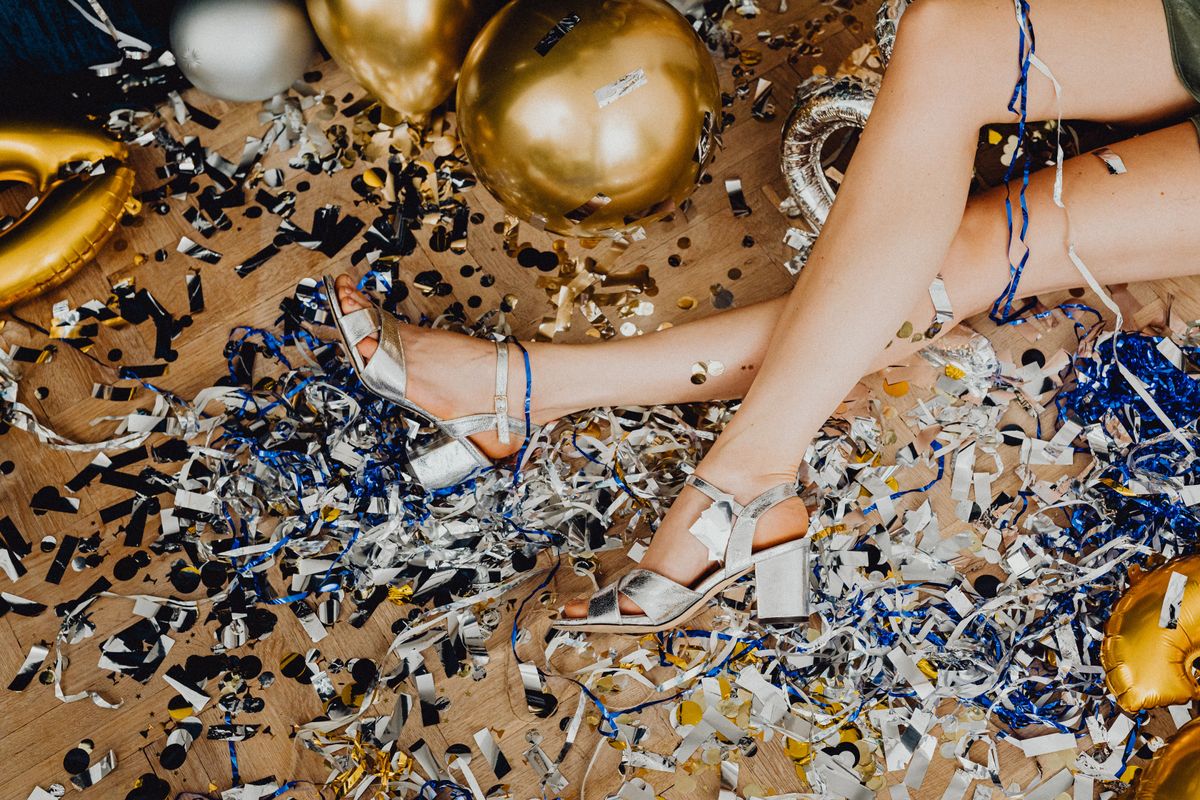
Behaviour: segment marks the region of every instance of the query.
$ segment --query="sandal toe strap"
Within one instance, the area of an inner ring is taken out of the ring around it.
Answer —
[[[620,623],[622,615],[619,608],[618,585],[613,583],[593,594],[588,603],[588,622],[612,624]]]
[[[362,308],[340,317],[340,325],[348,342],[352,347],[356,346],[364,339],[377,335],[379,330],[379,323],[373,308]]]
[[[633,569],[615,584],[619,594],[623,594],[642,609],[643,615],[656,624],[672,619],[685,609],[701,600],[701,594],[666,577],[644,569]]]

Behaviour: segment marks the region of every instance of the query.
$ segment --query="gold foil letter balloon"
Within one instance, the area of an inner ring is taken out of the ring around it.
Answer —
[[[307,0],[309,16],[319,38],[338,64],[382,103],[397,111],[412,115],[425,115],[449,97],[458,78],[461,64],[474,37],[496,5],[496,0]]]
[[[1155,753],[1150,763],[1138,777],[1134,800],[1190,800],[1200,797],[1200,720],[1193,720],[1178,731],[1168,744]]]
[[[30,185],[38,194],[38,201],[15,224],[0,234],[0,308],[7,308],[60,284],[93,258],[115,230],[124,213],[136,213],[141,204],[133,197],[134,171],[115,163],[94,177],[60,177],[63,166],[77,162],[98,162],[105,159],[124,160],[127,151],[122,143],[110,140],[99,131],[39,124],[0,122],[0,181],[17,181]]]
[[[480,180],[513,215],[556,233],[577,236],[614,235],[670,213],[693,191],[708,160],[721,111],[719,85],[713,61],[687,21],[665,0],[513,0],[488,23],[468,52],[458,90],[459,137]]]
[[[1200,686],[1194,676],[1192,664],[1200,655],[1200,556],[1189,556],[1176,559],[1135,580],[1118,602],[1108,622],[1101,648],[1101,661],[1106,671],[1108,687],[1123,709],[1130,712],[1169,705],[1184,704],[1200,698]],[[1165,598],[1175,573],[1182,575],[1183,594],[1178,606],[1178,617],[1174,628],[1159,626]]]

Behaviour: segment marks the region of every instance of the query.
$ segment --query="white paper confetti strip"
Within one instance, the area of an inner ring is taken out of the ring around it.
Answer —
[[[1187,575],[1178,572],[1172,571],[1162,602],[1158,624],[1160,628],[1169,629],[1177,629],[1179,620],[1180,606],[1183,600],[1188,581]]]
[[[646,84],[648,79],[643,68],[639,68],[624,75],[611,83],[596,89],[593,93],[600,108],[604,108]]]

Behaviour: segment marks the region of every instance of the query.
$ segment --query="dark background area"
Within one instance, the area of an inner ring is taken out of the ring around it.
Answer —
[[[100,79],[89,69],[90,65],[115,61],[122,55],[109,34],[91,24],[66,0],[0,0],[0,118],[32,114],[77,116],[80,104],[92,106],[105,91],[111,91],[113,79]],[[146,41],[153,46],[152,59],[168,46],[168,25],[176,0],[100,0],[101,7],[105,10],[118,30]],[[80,6],[95,16],[88,0],[77,0]],[[166,92],[160,86],[158,96]]]

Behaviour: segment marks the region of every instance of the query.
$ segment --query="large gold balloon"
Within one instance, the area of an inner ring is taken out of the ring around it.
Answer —
[[[1101,661],[1106,671],[1108,686],[1122,708],[1130,712],[1169,705],[1184,704],[1200,698],[1200,687],[1192,671],[1192,664],[1200,655],[1200,555],[1174,559],[1153,571],[1136,579],[1117,603],[1107,625],[1101,649]],[[1161,609],[1172,573],[1180,573],[1187,577],[1176,628],[1164,628],[1159,625]]]
[[[17,181],[30,185],[39,194],[36,203],[14,225],[0,235],[0,308],[7,308],[60,284],[96,256],[126,213],[136,213],[141,204],[133,198],[134,172],[118,164],[93,177],[60,177],[62,167],[73,162],[96,162],[109,158],[123,161],[127,154],[125,146],[94,130],[12,122],[0,124],[0,181]]]
[[[458,78],[461,64],[474,37],[496,5],[496,0],[307,0],[309,17],[321,41],[337,63],[386,106],[408,115],[425,115],[449,97]]]
[[[1137,779],[1134,800],[1190,800],[1200,797],[1200,769],[1196,766],[1200,758],[1200,720],[1193,720],[1178,731],[1168,744],[1155,753],[1150,763]]]
[[[710,55],[684,18],[664,0],[513,0],[491,19],[472,46],[464,64],[457,97],[460,138],[479,179],[513,215],[556,233],[578,236],[600,236],[624,232],[673,211],[694,189],[712,150],[712,141],[721,113],[718,78]]]

